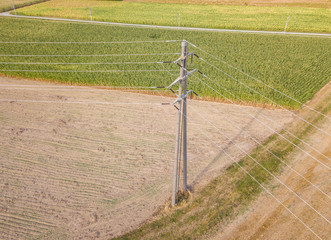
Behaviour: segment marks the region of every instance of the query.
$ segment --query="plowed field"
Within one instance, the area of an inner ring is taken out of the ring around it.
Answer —
[[[155,212],[167,202],[171,194],[176,118],[176,110],[172,106],[155,103],[171,102],[175,99],[90,87],[77,87],[0,77],[0,239],[26,239],[30,237],[43,239],[90,238],[108,239],[132,229],[152,217]],[[208,126],[190,110],[191,106],[212,121],[236,143],[248,151],[255,147],[255,142],[224,120],[226,118],[236,126],[244,129],[262,142],[273,133],[234,105],[191,100],[189,104],[188,147],[189,169],[189,183],[192,189],[203,185],[207,180],[216,175],[231,162],[196,128],[201,128],[238,160],[243,156],[228,140]],[[247,111],[277,129],[275,125],[267,121],[262,115],[266,115],[281,124],[285,124],[291,121],[290,113],[284,111],[249,107],[244,107]]]

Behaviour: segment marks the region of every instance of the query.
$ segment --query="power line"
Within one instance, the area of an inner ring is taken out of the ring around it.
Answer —
[[[290,188],[278,178],[267,169],[260,163],[254,158],[246,151],[241,147],[238,145],[233,141],[223,132],[201,114],[191,106],[190,108],[194,111],[203,119],[210,125],[214,127],[220,134],[226,138],[241,151],[246,154],[246,156],[253,160],[253,161],[261,167],[275,179],[282,185],[295,195],[308,206],[314,211],[321,217],[330,224],[331,224],[331,222],[323,215],[312,206],[306,201],[299,196],[295,191]]]
[[[37,72],[56,73],[114,73],[119,72],[117,73],[124,72],[166,72],[166,70],[95,70],[97,71],[89,70],[84,71],[70,70],[66,70],[68,71],[62,70],[10,70],[0,69],[0,72]],[[174,70],[168,70],[171,71],[176,71]]]
[[[158,53],[142,54],[136,53],[138,54],[86,54],[72,55],[68,54],[56,55],[29,55],[11,54],[0,54],[0,57],[99,57],[118,56],[148,56],[167,55],[180,55],[180,53]]]
[[[107,91],[116,89],[123,90],[121,89],[136,91],[154,91],[158,88],[157,87],[143,86],[134,86],[130,87],[126,86],[107,86],[97,87],[91,88],[93,87],[75,86],[69,86],[55,85],[51,86],[47,85],[30,85],[0,84],[0,89],[7,90],[23,90],[21,89],[28,90],[45,90],[66,91],[85,91],[90,92]],[[164,91],[168,89],[158,89]]]
[[[268,170],[264,167],[243,149],[235,143],[227,136],[223,133],[214,125],[200,114],[199,113],[200,117],[201,117],[211,125],[216,128],[219,132],[220,133],[225,137],[233,144],[237,147],[261,167],[273,177],[278,180],[279,184],[280,183],[290,191],[294,194],[302,201],[319,215],[330,224],[330,221],[319,212],[307,202],[303,199],[295,192],[284,183]],[[182,110],[177,108],[178,112]],[[180,98],[182,98],[181,93],[180,94]],[[180,67],[183,68],[183,66]],[[184,114],[186,114],[185,112]]]
[[[264,190],[271,196],[280,204],[290,213],[298,220],[311,232],[319,239],[322,240],[322,238],[320,237],[306,224],[295,214],[287,207],[273,194],[267,189],[254,177],[244,168],[237,162],[234,160],[232,156],[231,156],[222,148],[205,133],[199,128],[199,131],[203,134],[219,149],[230,158],[231,161],[235,164],[241,169],[250,177]]]
[[[0,42],[0,44],[125,44],[144,43],[168,43],[181,41],[183,40],[161,40],[157,41],[121,41],[115,42],[117,41],[109,42],[105,41],[97,42],[13,42],[6,41]]]
[[[267,97],[262,94],[254,89],[250,87],[246,84],[233,77],[219,68],[215,66],[214,65],[209,63],[205,60],[204,59],[200,59],[209,65],[213,67],[221,72],[225,75],[241,84],[242,85],[246,87],[252,91],[256,93],[269,101],[278,106],[282,109],[289,112],[293,115],[310,125],[320,131],[329,136],[331,136],[331,134],[330,134],[318,127],[312,123],[306,120],[295,113],[290,111],[274,101]]]
[[[249,176],[264,190],[270,195],[280,204],[292,215],[304,225],[308,230],[314,234],[317,238],[322,240],[322,238],[320,237],[306,224],[295,214],[287,207],[274,195],[267,189],[254,177],[244,168],[236,161],[235,161],[233,157],[228,154],[224,149],[219,146],[216,142],[212,140],[210,136],[204,132],[201,128],[197,127],[200,132],[204,135],[219,149],[230,158],[230,160],[246,173]],[[187,118],[191,123],[192,121],[192,120],[188,118]],[[159,93],[159,94],[161,97],[163,96]],[[195,124],[194,124],[195,126],[197,125]]]
[[[241,130],[242,131],[246,132],[248,136],[254,140],[257,144],[265,149],[271,154],[275,157],[281,162],[285,164],[287,166],[298,175],[308,182],[309,183],[319,191],[323,194],[330,199],[330,197],[323,191],[310,181],[294,169],[285,162],[282,160],[276,155],[262,144],[261,142],[257,141],[257,139],[253,137],[243,129],[242,129],[238,127],[229,120],[226,118],[225,117],[226,121],[227,121],[231,123],[231,125],[235,126],[236,128]],[[217,110],[218,112],[218,109]]]
[[[141,87],[143,88],[139,87],[135,88],[136,87],[112,87],[105,89],[96,89],[80,88],[76,89],[70,88],[59,88],[53,87],[55,88],[31,87],[0,87],[1,90],[21,90],[40,91],[60,91],[79,92],[98,92],[102,91],[117,90],[115,89],[122,90],[128,92],[148,92],[148,91],[152,92],[156,91],[156,88],[154,87],[145,87],[147,88]],[[163,91],[167,91],[167,89],[159,89]]]
[[[242,108],[241,109],[243,110],[252,117],[254,118],[261,123],[266,126],[273,131],[293,145],[295,146],[320,163],[324,166],[330,169],[330,168],[313,156],[307,152],[302,149],[298,146],[292,142],[290,141],[282,135],[280,134],[275,130],[271,128],[267,125],[259,120],[249,113]],[[299,140],[306,145],[326,158],[330,161],[330,158],[325,155],[301,139],[290,132],[284,128],[279,124],[274,121],[270,118],[265,115],[263,115],[264,117],[273,122],[279,126],[285,131],[291,135],[292,136]],[[205,77],[227,92],[232,96],[238,99],[243,103],[246,105],[247,105],[243,100],[233,94],[225,88],[221,86],[210,78],[204,74],[201,74]],[[232,103],[234,103],[233,101],[226,97],[218,91],[212,87],[208,84],[204,82],[199,78],[194,75],[192,76],[194,77],[220,95]]]
[[[78,62],[74,63],[68,62],[70,63],[64,62],[51,62],[47,63],[43,62],[0,62],[0,64],[7,65],[119,65],[123,64],[127,65],[142,64],[161,64],[164,62],[84,62],[82,63]]]
[[[248,132],[232,123],[229,119],[225,118],[224,118],[228,123],[229,121],[231,125],[244,132],[260,146],[262,147],[275,157],[281,162],[291,169],[293,171],[298,175],[303,178],[303,179],[309,183],[319,191],[323,194],[330,199],[329,195],[328,195],[314,184],[306,178],[305,177],[290,166],[284,161],[280,159],[280,158],[267,148],[260,142],[254,137],[249,134]],[[219,111],[218,108],[217,111]],[[221,116],[223,116],[222,113]]]
[[[331,119],[331,118],[324,114],[320,112],[313,108],[312,108],[305,104],[291,97],[277,89],[271,86],[256,78],[247,73],[232,65],[224,61],[211,54],[200,48],[189,42],[190,45],[196,48],[217,60],[220,61],[225,64],[234,69],[256,81],[257,81],[268,87],[281,94],[302,105],[315,112],[329,119]],[[203,60],[202,58],[201,60]]]
[[[319,151],[315,148],[310,145],[303,140],[298,137],[286,129],[278,123],[272,119],[267,116],[263,114],[262,114],[265,118],[274,123],[278,126],[282,128],[282,129],[293,137],[294,137],[298,140],[299,140],[307,146],[308,146],[315,151],[323,156],[329,160],[331,159]],[[236,98],[245,105],[247,105],[242,99],[236,96],[231,92],[227,89],[221,86],[216,82],[212,79],[204,74],[203,75],[203,76],[224,90],[232,96]],[[235,103],[234,102],[218,91],[213,88],[209,85],[204,82],[199,78],[195,76],[194,77],[196,78],[201,82],[206,85],[214,91],[220,95],[224,98],[233,103]]]
[[[164,63],[161,64],[161,65],[164,69],[165,70],[172,76],[176,76],[176,74],[172,74],[170,71],[170,70],[167,69],[164,65]]]
[[[70,85],[66,86],[62,85],[27,85],[7,84],[0,84],[0,87],[5,87],[5,89],[8,87],[14,87],[33,88],[61,88],[76,89],[74,88],[82,89],[86,89],[97,90],[95,91],[101,90],[99,91],[115,88],[131,88],[129,89],[136,88],[158,88],[156,87],[145,86],[141,86],[133,87],[135,86],[130,87],[124,86],[100,86],[100,88],[99,88],[95,86],[97,88],[87,87],[88,86]]]
[[[0,84],[0,87],[27,87],[36,88],[40,87],[45,88],[71,88],[69,89],[77,88],[82,89],[101,90],[105,90],[108,88],[122,88],[122,86],[100,86],[100,88],[96,87],[98,86],[93,86],[97,88],[94,88],[90,86],[69,85],[30,85],[26,84],[21,85],[15,84]],[[138,87],[133,86],[131,87],[123,86],[123,88],[156,88],[158,87],[142,86],[136,86]]]
[[[257,138],[253,137],[250,133],[243,128],[241,128],[237,126],[232,121],[222,115],[224,114],[223,111],[221,115],[223,119],[224,119],[234,127],[243,132],[248,136],[256,143],[267,151],[281,162],[286,166],[289,168],[299,176],[305,180],[307,182],[312,185],[312,186],[323,194],[330,199],[331,199],[328,194],[323,191],[318,187],[301,174],[293,168],[280,158],[274,153],[266,147],[264,146],[262,142],[258,141]],[[219,108],[215,108],[217,112],[221,113],[220,112],[218,109]]]
[[[141,102],[105,102],[91,101],[87,102],[73,101],[61,101],[41,100],[29,100],[11,99],[0,99],[0,102],[8,102],[13,103],[17,102],[22,103],[49,103],[68,104],[84,104],[91,105],[89,104],[98,105],[96,104],[105,105],[159,105],[161,106],[166,105],[170,105],[170,103],[161,103]]]
[[[296,147],[309,156],[313,159],[318,162],[325,167],[330,170],[330,167],[329,167],[319,160],[303,149],[279,133],[268,125],[257,118],[248,112],[239,105],[238,107],[244,111],[249,115],[268,128],[281,137],[291,144]],[[222,94],[218,91],[213,88],[209,85],[194,75],[193,76],[201,81],[201,82],[209,87],[219,94],[227,99],[231,102],[234,103],[234,102],[227,98]]]

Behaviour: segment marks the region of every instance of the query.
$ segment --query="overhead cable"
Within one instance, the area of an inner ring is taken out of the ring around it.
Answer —
[[[277,89],[269,85],[245,72],[234,66],[219,58],[198,47],[193,44],[189,42],[188,42],[190,45],[196,48],[210,56],[219,61],[240,72],[241,73],[262,84],[287,97],[303,106],[304,106],[313,111],[329,119],[331,119],[330,117],[303,103],[299,101]],[[204,59],[200,59],[202,60],[206,62]]]

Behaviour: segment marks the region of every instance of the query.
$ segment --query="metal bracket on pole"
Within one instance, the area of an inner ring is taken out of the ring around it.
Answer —
[[[172,86],[176,84],[180,81],[185,80],[192,74],[197,71],[199,70],[195,69],[187,73],[184,77],[180,77],[178,78],[172,83],[166,88],[169,88],[169,90]]]
[[[192,52],[184,56],[182,56],[173,62],[174,63],[178,63],[180,61],[187,60],[187,58],[191,56],[192,59],[194,55],[195,56],[198,56]]]
[[[169,90],[172,86],[182,80],[184,79],[180,77],[178,78],[172,83],[166,88],[169,88]]]
[[[172,103],[171,104],[171,105],[175,105],[177,103],[182,101],[184,99],[180,98],[178,98]]]
[[[192,98],[193,90],[189,90],[185,96],[182,98],[186,99],[187,97],[187,96],[191,95],[191,99]]]
[[[197,69],[193,69],[193,70],[189,72],[185,75],[185,79],[186,79],[192,74],[197,71],[199,71]]]

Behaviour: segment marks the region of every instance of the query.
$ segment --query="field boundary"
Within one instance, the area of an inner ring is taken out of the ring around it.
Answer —
[[[212,32],[216,32],[239,33],[263,34],[282,35],[295,35],[300,36],[321,37],[325,37],[330,38],[331,34],[323,33],[315,33],[293,32],[287,32],[269,31],[247,30],[222,29],[207,28],[185,27],[164,26],[156,25],[135,24],[127,23],[106,22],[98,21],[94,21],[74,19],[57,18],[51,17],[28,16],[22,15],[13,15],[9,12],[0,13],[0,17],[11,17],[22,18],[35,19],[44,20],[59,21],[76,22],[80,23],[99,24],[119,26],[147,28],[165,29],[176,30],[200,31]]]
[[[15,9],[16,9],[29,6],[40,3],[48,1],[51,1],[49,0],[36,0],[32,1],[18,4],[15,4]],[[9,7],[0,8],[0,13],[3,12],[9,11],[13,10],[13,7],[11,6]]]

